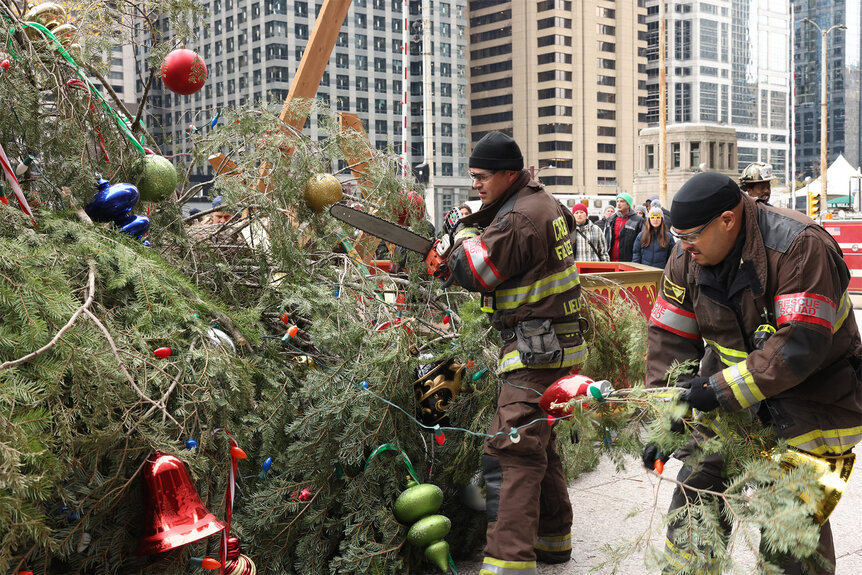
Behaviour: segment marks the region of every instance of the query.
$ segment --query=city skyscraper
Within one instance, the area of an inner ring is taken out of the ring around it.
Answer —
[[[790,74],[788,58],[789,50],[789,3],[785,0],[711,0],[707,2],[667,2],[666,17],[667,124],[697,123],[730,126],[737,130],[739,167],[755,161],[771,163],[777,176],[784,175],[790,145],[788,115]],[[658,125],[658,66],[659,0],[646,0],[648,35],[648,121],[651,126]],[[707,157],[705,169],[713,169]]]
[[[466,61],[466,0],[353,0],[322,78],[316,98],[332,105],[333,110],[358,113],[373,146],[402,154],[402,129],[407,126],[407,158],[413,168],[432,156],[425,153],[425,125],[433,126],[433,196],[427,198],[429,210],[436,220],[451,207],[466,199],[470,185],[466,175],[467,142]],[[267,100],[280,106],[287,95],[323,1],[286,0],[202,0],[209,14],[204,20],[198,40],[186,46],[202,55],[209,72],[205,88],[190,97],[173,94],[156,81],[151,91],[153,113],[146,117],[148,128],[164,145],[166,155],[189,151],[189,125],[202,126],[222,108],[254,105]],[[429,62],[433,109],[425,116],[425,72],[422,61]],[[315,112],[303,130],[312,140],[320,137]],[[404,67],[403,39],[407,38],[407,71]],[[426,25],[430,44],[427,50],[423,48]],[[407,110],[401,107],[406,90]],[[410,28],[404,33],[405,20]],[[144,87],[138,82],[139,95]]]
[[[520,146],[527,165],[533,167],[550,192],[586,195],[632,192],[638,129],[646,126],[645,11],[642,0],[636,2],[549,0],[530,2],[514,0],[471,0],[469,4],[470,64],[470,137],[473,144],[489,131],[498,130],[513,136]]]
[[[822,72],[821,68],[822,42],[821,33],[815,26],[802,21],[807,18],[825,30],[836,25],[845,25],[847,30],[837,29],[828,34],[827,55],[828,68],[827,119],[827,157],[830,164],[842,153],[854,168],[862,163],[862,103],[860,99],[860,56],[862,52],[862,37],[859,32],[862,21],[862,0],[792,0],[795,13],[795,40],[794,45],[796,106],[795,111],[796,153],[796,169],[799,179],[820,176],[821,87]]]

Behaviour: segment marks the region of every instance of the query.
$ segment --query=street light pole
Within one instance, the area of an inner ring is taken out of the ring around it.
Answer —
[[[839,29],[843,30],[847,28],[842,25],[834,25],[828,29],[824,30],[815,22],[807,18],[801,20],[812,25],[821,33],[821,151],[821,191],[820,195],[821,207],[821,213],[828,199],[827,192],[827,172],[828,168],[827,149],[827,103],[828,91],[827,87],[828,73],[827,65],[828,45],[828,34],[834,30]]]

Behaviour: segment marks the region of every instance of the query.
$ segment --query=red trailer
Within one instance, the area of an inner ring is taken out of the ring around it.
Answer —
[[[840,245],[851,274],[849,289],[850,293],[862,293],[862,219],[849,219],[845,220],[823,220],[822,225],[836,240]]]

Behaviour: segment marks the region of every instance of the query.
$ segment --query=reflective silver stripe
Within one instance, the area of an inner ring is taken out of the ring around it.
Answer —
[[[660,296],[658,296],[651,313],[650,322],[657,326],[677,335],[690,339],[700,339],[700,332],[694,312],[689,312],[670,303]]]
[[[571,534],[560,536],[538,536],[535,547],[540,550],[553,552],[558,551],[566,551],[572,549],[571,538]]]
[[[838,455],[846,452],[862,440],[862,425],[853,428],[826,430],[814,430],[805,434],[788,439],[789,444],[799,449],[818,455]]]
[[[565,335],[575,333],[580,333],[580,322],[563,322],[559,323],[552,323],[556,334],[561,335]]]
[[[547,297],[568,291],[577,287],[580,283],[576,265],[572,265],[565,270],[546,277],[529,285],[508,289],[495,291],[496,301],[496,308],[508,310],[514,309],[523,304],[534,303]]]
[[[505,561],[489,557],[485,557],[480,571],[480,575],[492,574],[495,575],[538,575],[535,561]]]
[[[480,231],[478,228],[472,227],[464,228],[456,233],[454,236],[454,240],[457,241],[462,239],[466,239],[477,236],[479,235]]]
[[[577,346],[563,348],[563,357],[561,362],[554,364],[546,364],[525,366],[521,361],[519,352],[516,350],[509,352],[499,359],[497,371],[498,374],[523,368],[534,369],[546,369],[564,367],[569,367],[581,364],[585,361],[587,354],[587,348],[585,342]]]
[[[489,258],[487,247],[480,237],[474,237],[464,241],[462,245],[464,248],[468,263],[474,276],[483,288],[490,291],[504,281]]]
[[[791,294],[783,294],[774,298],[774,310],[777,326],[793,320],[825,326],[832,330],[836,319],[836,307],[833,301],[822,295],[806,292]]]
[[[752,375],[749,371],[745,360],[722,370],[720,373],[730,388],[741,407],[745,408],[765,399],[764,395],[756,384]]]

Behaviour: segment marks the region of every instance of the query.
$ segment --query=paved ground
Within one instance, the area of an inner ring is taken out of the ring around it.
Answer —
[[[667,510],[674,485],[645,471],[638,460],[632,459],[626,465],[626,470],[616,474],[614,465],[604,458],[594,471],[583,474],[570,485],[569,492],[575,515],[573,530],[573,561],[562,565],[539,565],[539,575],[585,575],[589,573],[604,575],[611,573],[610,569],[591,570],[607,558],[600,549],[603,545],[633,539],[644,533],[650,533],[650,546],[662,547],[664,539],[664,532],[657,528],[661,523],[661,515]],[[834,536],[837,562],[836,575],[862,575],[862,463],[858,460],[844,496],[830,518]],[[645,566],[642,551],[631,555],[619,568],[619,575],[646,575],[651,573]],[[481,552],[472,560],[455,563],[460,575],[477,575],[481,564]],[[733,556],[742,566],[741,574],[750,573],[750,555],[741,551]],[[862,296],[853,296],[852,299],[858,324],[862,327]],[[674,479],[681,463],[673,459],[667,465],[663,474]],[[857,455],[862,461],[862,454],[857,448]]]
[[[608,574],[611,569],[590,570],[607,558],[599,549],[616,541],[633,539],[643,533],[651,532],[650,545],[659,547],[663,544],[664,533],[656,530],[669,503],[674,484],[659,479],[643,470],[639,461],[632,459],[626,465],[626,471],[615,473],[614,465],[604,458],[596,470],[583,474],[571,484],[569,492],[576,518],[573,528],[573,561],[562,565],[540,565],[538,570],[541,575],[585,575],[589,573]],[[836,575],[862,575],[862,465],[858,461],[846,491],[830,519],[834,535],[837,561]],[[644,575],[652,573],[644,566],[643,551],[629,557],[620,567],[619,575]],[[481,554],[473,560],[456,563],[460,575],[476,575],[481,565]],[[664,475],[674,479],[680,466],[680,461],[670,460],[665,468]],[[751,555],[740,551],[733,556],[742,566],[740,573],[751,573],[745,566],[752,564],[745,559]]]

